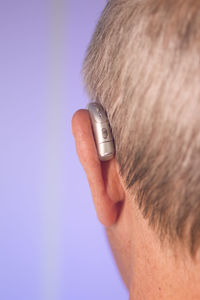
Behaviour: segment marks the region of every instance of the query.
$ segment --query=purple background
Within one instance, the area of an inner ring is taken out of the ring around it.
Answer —
[[[85,51],[96,23],[106,1],[82,0],[42,0],[21,0],[15,1],[8,0],[0,2],[0,133],[1,145],[0,168],[1,172],[0,183],[0,300],[59,300],[63,299],[76,300],[128,299],[128,294],[120,278],[108,246],[103,229],[97,220],[86,178],[75,152],[74,143],[71,132],[71,120],[73,112],[77,109],[85,107],[88,101],[83,89],[80,72]]]

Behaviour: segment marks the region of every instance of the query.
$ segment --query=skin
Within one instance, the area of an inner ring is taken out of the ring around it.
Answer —
[[[77,153],[87,176],[91,191],[95,207],[99,221],[104,225],[111,248],[123,280],[129,291],[129,299],[140,300],[170,299],[171,300],[195,300],[200,299],[200,266],[199,259],[192,260],[185,250],[177,245],[176,249],[172,249],[168,244],[161,245],[156,233],[150,228],[146,219],[144,219],[134,200],[134,195],[130,195],[125,188],[123,181],[119,174],[118,164],[114,158],[107,162],[101,162],[99,161],[93,136],[89,115],[87,110],[79,110],[74,115],[72,121],[72,129],[76,144]]]

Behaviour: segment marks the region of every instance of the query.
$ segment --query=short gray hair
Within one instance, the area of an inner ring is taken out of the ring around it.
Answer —
[[[158,233],[161,240],[168,239],[172,242],[179,241],[190,249],[190,253],[194,256],[200,244],[200,1],[190,0],[111,0],[107,4],[99,21],[88,49],[83,68],[85,85],[90,98],[100,102],[107,112],[112,129],[116,147],[116,158],[120,168],[120,172],[130,192],[137,195],[136,201],[144,216]]]

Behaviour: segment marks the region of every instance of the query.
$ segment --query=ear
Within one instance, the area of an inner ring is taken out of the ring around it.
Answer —
[[[108,227],[113,225],[117,220],[119,216],[123,202],[124,198],[124,190],[122,186],[120,178],[117,164],[115,158],[109,161],[103,162],[99,160],[93,135],[91,121],[90,122],[89,112],[86,110],[78,110],[74,115],[72,121],[72,129],[76,144],[77,153],[79,157],[81,163],[86,173],[90,187],[94,203],[98,217],[100,221],[104,226]]]

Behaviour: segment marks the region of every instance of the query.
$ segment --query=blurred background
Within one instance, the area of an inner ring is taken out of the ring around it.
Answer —
[[[0,2],[0,154],[0,300],[93,300],[128,299],[128,294],[121,280],[113,259],[102,227],[97,220],[87,181],[77,157],[71,131],[71,119],[75,110],[85,107],[89,100],[83,89],[80,71],[85,52],[96,23],[107,0],[21,0],[15,1],[8,0]]]

